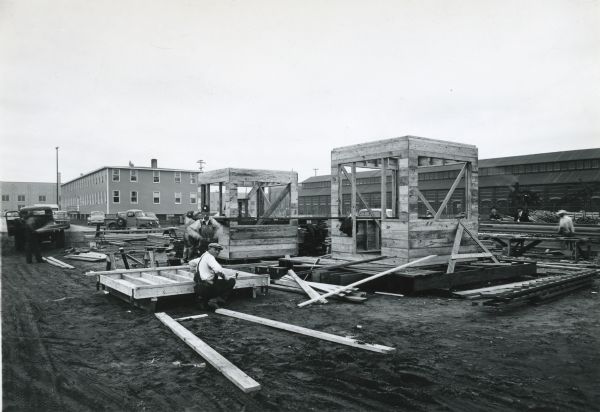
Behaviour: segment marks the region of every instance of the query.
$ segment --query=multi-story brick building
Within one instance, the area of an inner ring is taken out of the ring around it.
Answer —
[[[162,220],[173,217],[184,215],[187,210],[198,210],[198,171],[180,169],[158,168],[157,159],[152,159],[151,167],[129,166],[104,166],[62,184],[62,207],[78,218],[85,218],[93,211],[103,211],[107,213],[114,213],[130,209],[141,209],[147,212],[153,212]]]
[[[1,205],[0,207],[1,211],[18,210],[25,206],[29,206],[35,204],[57,204],[56,191],[57,186],[56,183],[34,182],[0,182]]]

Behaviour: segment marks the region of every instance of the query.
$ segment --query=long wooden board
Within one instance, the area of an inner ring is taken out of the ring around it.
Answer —
[[[346,345],[384,354],[390,353],[395,351],[395,348],[382,345],[364,343],[354,339],[314,330],[265,318],[225,309],[217,309],[215,313],[249,321],[272,327],[289,331],[325,340]]]
[[[161,312],[155,314],[158,319],[169,328],[189,346],[220,372],[236,386],[246,393],[257,391],[261,389],[261,385],[234,365],[199,338],[193,334],[191,332],[165,313]]]

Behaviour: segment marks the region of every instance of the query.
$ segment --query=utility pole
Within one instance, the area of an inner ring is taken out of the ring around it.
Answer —
[[[320,169],[316,168],[313,168],[314,172],[315,172],[315,176],[317,176],[317,171]]]
[[[59,175],[58,156],[58,152],[59,146],[55,147],[56,151],[56,203],[58,206],[60,211],[61,208],[60,206],[59,193]]]
[[[199,165],[199,172],[202,173],[203,173],[203,168],[205,164],[205,161],[203,160],[198,160],[197,162]]]

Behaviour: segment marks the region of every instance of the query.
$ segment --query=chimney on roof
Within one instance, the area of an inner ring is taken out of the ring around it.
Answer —
[[[151,168],[155,168],[154,169],[158,168],[157,161],[157,159],[151,159]]]

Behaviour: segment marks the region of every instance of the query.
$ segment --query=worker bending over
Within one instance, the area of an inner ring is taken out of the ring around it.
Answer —
[[[556,213],[560,217],[559,224],[558,233],[563,236],[574,236],[575,232],[573,221],[571,217],[566,214],[568,213],[564,210],[560,210]]]
[[[195,273],[194,277],[196,294],[200,301],[203,309],[218,309],[220,304],[224,304],[229,296],[235,285],[236,279],[223,273],[223,267],[218,263],[216,259],[223,247],[217,243],[210,243],[206,252],[199,258],[189,262],[191,267],[195,266]]]

